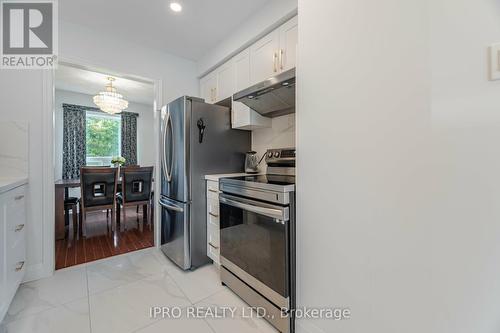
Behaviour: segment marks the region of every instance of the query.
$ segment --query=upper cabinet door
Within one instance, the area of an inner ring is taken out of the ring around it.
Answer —
[[[208,103],[212,104],[216,102],[217,79],[217,77],[216,73],[211,73],[201,79],[200,80],[200,89],[201,97],[206,101],[204,102]]]
[[[250,74],[250,50],[246,49],[234,57],[235,81],[235,93],[247,88],[251,85]]]
[[[235,87],[235,76],[234,65],[233,61],[229,61],[217,69],[217,79],[216,100],[217,102],[225,99],[231,97],[234,91]]]
[[[263,81],[279,72],[279,65],[278,60],[279,54],[279,36],[280,38],[279,30],[275,30],[258,41],[250,47],[250,73],[251,85]]]
[[[294,68],[296,65],[296,54],[298,39],[298,17],[296,16],[288,21],[279,28],[280,34],[279,64],[280,72],[288,70]]]

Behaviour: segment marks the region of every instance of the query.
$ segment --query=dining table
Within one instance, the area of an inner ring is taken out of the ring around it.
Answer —
[[[55,236],[56,240],[60,240],[65,238],[65,230],[64,207],[64,203],[65,199],[69,196],[69,188],[80,188],[80,179],[61,179],[56,181],[55,182]]]
[[[69,188],[80,188],[80,179],[61,179],[56,181],[55,182],[55,239],[60,240],[65,239],[65,228],[66,230],[65,221],[64,202],[69,196]],[[121,179],[118,179],[118,185],[122,184],[121,183]],[[152,181],[154,184],[154,179]]]

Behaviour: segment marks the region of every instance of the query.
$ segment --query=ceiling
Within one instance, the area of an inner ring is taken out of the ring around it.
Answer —
[[[55,85],[56,89],[64,90],[91,95],[96,95],[99,91],[104,91],[104,87],[108,82],[106,78],[111,75],[103,73],[100,73],[79,68],[71,67],[59,64],[56,73]],[[153,84],[145,82],[119,77],[112,75],[117,80],[112,83],[117,89],[118,93],[122,94],[126,100],[143,104],[152,105],[154,100],[154,88]]]
[[[176,0],[184,6],[182,12],[175,13],[169,9],[170,0],[87,0],[83,1],[67,0],[59,0],[59,19],[101,31],[106,31],[110,34],[120,36],[138,44],[157,49],[192,60],[198,60],[207,52],[229,35],[239,24],[272,0]]]

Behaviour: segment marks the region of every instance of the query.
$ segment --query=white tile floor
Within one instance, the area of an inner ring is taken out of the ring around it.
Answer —
[[[247,305],[238,297],[225,287],[221,286],[217,268],[211,264],[190,272],[185,272],[179,269],[155,249],[148,249],[58,271],[52,277],[22,285],[18,291],[0,328],[0,333],[57,333],[61,332],[88,333],[168,332],[199,333],[273,333],[278,332],[263,319],[251,318],[243,315],[243,308],[247,309]],[[237,308],[236,315],[223,318],[189,318],[185,315],[178,319],[166,318],[150,318],[150,310],[152,306],[187,308],[192,306],[215,309],[228,306]]]

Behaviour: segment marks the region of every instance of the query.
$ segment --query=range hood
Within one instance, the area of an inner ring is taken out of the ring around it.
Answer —
[[[288,114],[295,112],[295,68],[293,68],[241,91],[233,95],[233,100],[236,101],[241,102],[262,115],[268,117],[275,117]]]

